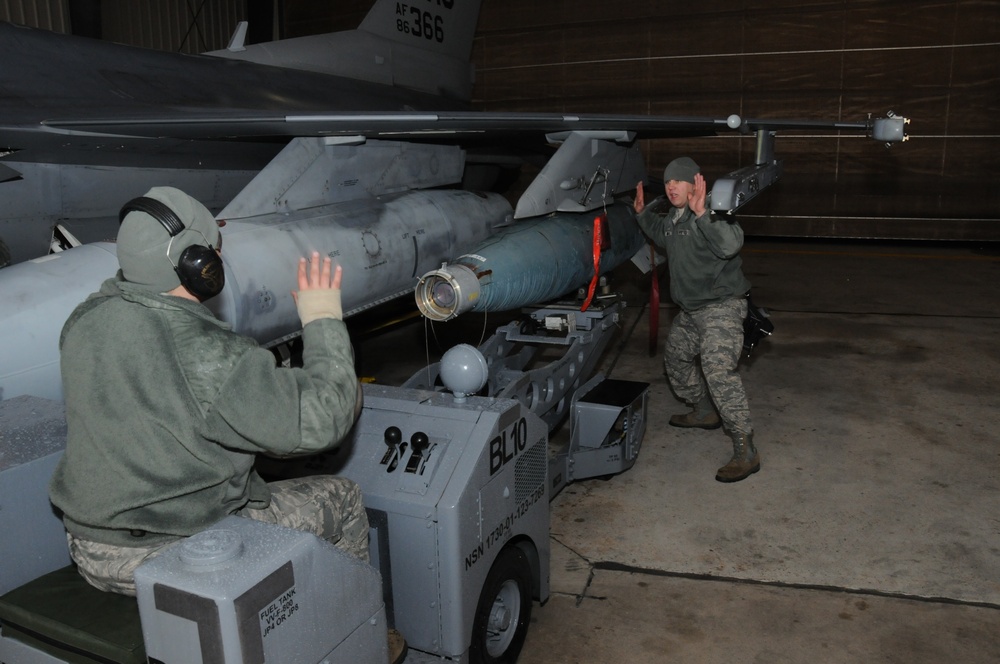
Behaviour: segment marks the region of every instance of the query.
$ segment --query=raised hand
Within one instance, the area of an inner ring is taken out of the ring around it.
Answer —
[[[694,177],[694,185],[688,198],[688,206],[694,214],[698,217],[702,216],[706,210],[706,199],[707,187],[705,179],[701,173],[697,173]]]
[[[300,258],[298,264],[298,290],[292,293],[302,325],[321,318],[331,318],[342,319],[341,289],[342,275],[342,267],[338,264],[334,270],[330,256],[320,259],[319,252],[313,251],[308,264],[305,258]]]

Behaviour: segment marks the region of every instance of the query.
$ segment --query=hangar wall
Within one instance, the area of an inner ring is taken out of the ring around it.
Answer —
[[[102,38],[112,41],[162,50],[194,54],[225,48],[237,24],[247,16],[245,0],[213,0],[209,2],[179,2],[175,0],[146,0],[140,3],[129,0],[102,0],[100,3]]]
[[[0,20],[41,28],[58,32],[68,32],[70,20],[68,0],[3,0],[0,4]]]
[[[775,188],[741,210],[741,219],[748,232],[761,235],[1000,240],[1000,137],[995,120],[1000,114],[1000,3],[995,0],[706,0],[696,3],[656,0],[543,0],[484,0],[475,44],[476,106],[488,110],[574,111],[797,118],[855,121],[892,111],[912,118],[911,141],[888,150],[868,139],[833,134],[785,133],[776,142],[776,155],[785,161],[785,176]],[[753,139],[725,136],[648,142],[643,145],[651,178],[659,177],[665,164],[676,155],[691,154],[710,178],[753,162]],[[370,4],[369,0],[341,0],[332,6],[307,0],[285,0],[288,30],[303,34],[321,25],[323,31],[353,27]]]
[[[477,104],[490,110],[591,111],[693,115],[808,118],[856,121],[891,110],[913,118],[910,141],[888,150],[868,139],[805,133],[779,136],[775,154],[785,160],[785,176],[775,189],[747,206],[740,215],[748,234],[1000,240],[1000,137],[995,120],[1000,112],[1000,4],[994,0],[707,0],[697,3],[620,0],[612,4],[582,1],[485,0],[476,42]],[[728,136],[651,142],[644,148],[651,177],[660,175],[665,164],[680,153],[696,157],[710,178],[753,161],[753,139]]]
[[[0,20],[12,22],[53,31],[106,39],[111,41],[161,50],[188,53],[196,53],[225,48],[237,23],[247,17],[246,0],[215,0],[193,3],[186,0],[146,0],[140,3],[129,0],[1,0],[0,5]]]

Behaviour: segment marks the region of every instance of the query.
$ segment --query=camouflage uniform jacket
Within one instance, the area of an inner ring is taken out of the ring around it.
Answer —
[[[739,254],[743,241],[743,231],[737,222],[719,218],[710,210],[698,218],[689,208],[675,209],[665,197],[659,197],[645,207],[637,217],[638,224],[653,242],[666,251],[669,267],[671,299],[685,311],[695,311],[705,306],[743,296],[750,288],[750,283],[743,274]]]
[[[348,334],[344,322],[326,318],[309,323],[303,331],[303,368],[279,368],[271,352],[258,346],[254,340],[235,333],[200,303],[146,291],[122,280],[120,272],[75,309],[62,330],[60,345],[68,434],[67,447],[50,484],[50,500],[63,512],[65,525],[73,535],[97,542],[123,546],[147,546],[194,533],[244,507],[266,508],[271,497],[265,483],[252,468],[256,454],[293,455],[335,447],[353,425],[358,386]]]

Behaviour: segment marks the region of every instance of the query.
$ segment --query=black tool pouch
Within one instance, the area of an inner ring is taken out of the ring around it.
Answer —
[[[749,356],[756,345],[761,339],[772,334],[774,329],[774,326],[769,317],[769,313],[766,309],[757,307],[753,302],[749,291],[746,296],[748,307],[747,315],[743,322],[744,334],[744,339],[743,346],[745,353]]]

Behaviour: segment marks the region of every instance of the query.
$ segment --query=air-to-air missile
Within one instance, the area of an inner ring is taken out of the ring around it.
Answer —
[[[614,203],[603,212],[579,213],[554,213],[546,217],[520,222],[491,237],[467,254],[422,276],[415,292],[418,307],[425,316],[433,320],[448,320],[466,312],[504,311],[555,299],[588,284],[596,274],[603,274],[632,257],[642,246],[644,241],[630,206]],[[595,250],[600,257],[595,271]],[[599,230],[595,240],[595,223]]]

